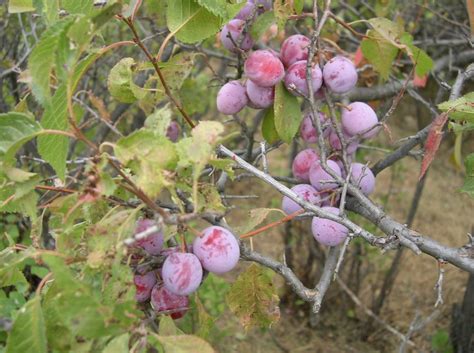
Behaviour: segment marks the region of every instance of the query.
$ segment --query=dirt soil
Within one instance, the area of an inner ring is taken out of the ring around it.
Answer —
[[[229,314],[218,323],[233,333],[214,343],[219,352],[225,353],[238,352],[264,353],[269,352],[319,352],[323,353],[342,352],[397,352],[401,340],[377,323],[366,339],[361,339],[367,324],[368,317],[360,306],[354,305],[349,298],[334,281],[324,303],[317,326],[312,329],[308,323],[307,307],[281,306],[281,320],[269,330],[253,329],[246,333],[233,315]],[[461,246],[466,243],[468,234],[474,224],[474,200],[457,191],[463,184],[464,172],[453,164],[453,144],[448,138],[443,144],[430,170],[413,227],[417,231],[450,246]],[[437,294],[434,288],[438,278],[438,262],[427,254],[418,256],[409,251],[405,251],[402,260],[402,264],[392,292],[383,309],[380,318],[404,335],[416,315],[426,318],[433,313]],[[403,223],[407,215],[418,178],[420,162],[409,157],[397,163],[396,167],[382,172],[377,178],[376,192],[373,199],[380,204],[384,204],[388,213]],[[407,348],[407,352],[434,352],[431,341],[434,334],[440,330],[449,331],[453,304],[462,301],[468,274],[449,265],[444,265],[445,273],[443,284],[443,304],[439,307],[440,315],[412,337],[415,346]],[[254,194],[260,197],[254,201],[236,200],[230,203],[245,209],[233,211],[227,220],[232,226],[246,220],[248,209],[259,207],[279,207],[281,196],[256,179],[249,179],[234,184],[232,194]],[[377,250],[364,253],[369,270],[361,283],[358,296],[364,306],[371,306],[395,252],[383,254]],[[282,261],[284,245],[284,227],[280,226],[255,237],[252,243],[256,250]],[[416,132],[416,119],[411,112],[401,112],[391,120],[397,122],[390,127],[393,142]],[[287,175],[288,169],[284,156],[288,155],[289,148],[270,154],[269,163],[271,172],[276,175]],[[374,163],[385,154],[379,151],[363,152],[359,161]],[[308,224],[303,223],[296,228],[301,231],[301,237],[311,237]],[[383,134],[377,138],[379,145],[390,148],[387,136]],[[275,280],[282,294],[285,290],[283,281],[276,276]],[[474,150],[472,142],[463,147],[467,153]],[[354,251],[351,243],[348,257]]]

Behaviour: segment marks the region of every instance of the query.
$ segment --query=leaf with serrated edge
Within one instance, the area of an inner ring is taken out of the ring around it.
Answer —
[[[47,351],[46,333],[43,312],[41,306],[41,298],[38,296],[34,296],[31,300],[27,302],[23,308],[19,311],[12,328],[7,338],[5,353],[46,353]]]
[[[280,319],[280,313],[278,305],[279,301],[275,288],[272,282],[272,278],[267,269],[252,262],[245,272],[241,273],[230,289],[226,297],[227,303],[230,309],[239,319],[241,323],[247,330],[253,326],[262,327],[269,327]]]
[[[222,22],[220,18],[210,12],[205,8],[201,6],[193,0],[176,0],[168,2],[167,17],[167,24],[169,29],[172,33],[176,33],[176,38],[186,43],[194,43],[206,39],[219,31]]]

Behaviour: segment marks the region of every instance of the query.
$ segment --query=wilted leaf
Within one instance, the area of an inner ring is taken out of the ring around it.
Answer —
[[[168,180],[169,176],[176,166],[177,160],[177,155],[175,145],[165,137],[161,136],[157,136],[150,130],[138,130],[127,136],[120,139],[115,146],[115,153],[117,158],[134,172],[137,184],[151,197],[157,196],[163,188],[170,185]]]
[[[110,94],[119,101],[125,103],[132,103],[143,98],[147,92],[133,82],[133,76],[136,66],[135,60],[132,58],[123,58],[112,68],[109,74],[107,83]]]
[[[202,338],[204,339],[208,339],[210,335],[211,331],[214,326],[214,320],[207,312],[205,308],[198,295],[195,295],[195,301],[197,309],[198,319],[198,330],[197,335]]]
[[[279,320],[280,316],[280,312],[278,306],[279,300],[272,282],[272,278],[269,274],[268,270],[254,263],[252,263],[235,281],[226,297],[226,300],[230,309],[239,319],[242,325],[247,329],[253,326],[264,327],[268,327]]]
[[[172,112],[168,104],[163,107],[156,109],[152,114],[147,117],[144,124],[145,128],[146,128],[154,132],[158,136],[166,136],[168,126],[170,125],[171,120]]]
[[[249,211],[248,219],[242,225],[238,227],[234,227],[235,232],[241,235],[246,233],[253,229],[264,221],[270,214],[275,212],[285,216],[285,214],[281,209],[263,208],[257,208]]]
[[[284,142],[290,143],[298,131],[302,118],[300,106],[296,97],[289,92],[287,90],[281,81],[275,88],[274,117],[275,126],[279,136]]]
[[[422,163],[421,168],[419,179],[423,177],[434,158],[437,151],[440,145],[443,135],[443,129],[448,119],[448,115],[446,113],[442,113],[437,117],[433,121],[425,143],[425,151]]]

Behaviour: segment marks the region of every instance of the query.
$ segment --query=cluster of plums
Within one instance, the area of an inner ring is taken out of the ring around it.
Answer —
[[[202,231],[200,235],[196,237],[192,245],[185,250],[179,247],[164,248],[164,237],[161,231],[154,232],[143,239],[136,241],[135,247],[140,248],[149,255],[159,257],[165,257],[161,267],[147,272],[137,271],[134,275],[134,282],[136,289],[136,300],[141,303],[149,302],[154,310],[160,314],[169,314],[174,319],[178,319],[186,313],[189,303],[188,295],[197,290],[202,282],[205,271],[217,274],[222,274],[231,270],[236,266],[240,256],[239,244],[234,235],[227,229],[217,226],[210,226]],[[143,232],[157,224],[151,219],[140,219],[137,223],[135,231],[136,234]]]
[[[324,170],[317,150],[309,147],[300,151],[295,157],[292,164],[292,172],[294,177],[302,182],[291,189],[306,201],[318,206],[331,213],[339,214],[338,203],[341,191],[338,184],[331,175]],[[362,134],[360,132],[367,131],[365,116],[376,116],[372,108],[364,103],[355,102],[343,109],[342,116],[342,134],[346,137],[349,168],[351,172],[350,182],[357,187],[367,196],[375,190],[375,176],[367,166],[361,163],[353,162],[360,139],[374,136],[378,132],[378,128]],[[329,169],[342,178],[347,178],[346,171],[340,158],[342,145],[338,137],[325,113],[319,112],[317,117],[320,121],[325,142],[330,149],[329,158],[326,162]],[[333,221],[315,216],[312,222],[312,232],[316,240],[324,245],[331,246],[337,245],[344,241],[348,234],[347,228]],[[317,142],[318,135],[312,114],[307,112],[300,127],[300,137],[309,144]],[[296,202],[285,196],[282,202],[282,208],[286,214],[292,214],[302,209]]]
[[[238,113],[246,106],[257,109],[268,108],[274,104],[274,86],[282,81],[289,92],[297,96],[308,97],[307,71],[311,74],[312,91],[316,100],[324,100],[323,86],[331,93],[344,94],[356,87],[358,74],[355,66],[351,60],[343,56],[334,56],[321,67],[313,58],[309,58],[310,38],[300,34],[290,36],[283,41],[279,52],[272,49],[260,49],[249,52],[253,47],[254,42],[248,29],[259,12],[271,9],[271,1],[260,2],[258,6],[255,1],[249,1],[242,11],[222,29],[220,37],[223,46],[232,52],[242,54],[246,59],[244,65],[244,78],[226,83],[217,94],[217,108],[222,114],[230,115]],[[365,195],[371,194],[375,186],[375,178],[368,166],[353,161],[360,140],[374,137],[379,131],[377,115],[370,106],[362,102],[353,102],[341,109],[341,131],[339,136],[329,118],[321,111],[315,116],[309,112],[305,114],[300,129],[300,136],[308,145],[318,142],[318,133],[316,127],[316,118],[320,122],[323,138],[330,150],[327,165],[334,173],[344,178],[346,171],[341,161],[342,144],[339,137],[341,133],[345,138],[351,173],[350,180],[352,184],[358,186]],[[340,185],[323,169],[318,152],[311,147],[298,152],[293,162],[292,168],[293,176],[303,183],[292,187],[293,191],[307,201],[335,214],[340,213],[337,207],[340,194]],[[312,231],[316,240],[325,245],[334,246],[341,243],[348,236],[348,228],[325,218],[314,217],[312,223]],[[284,196],[281,207],[288,215],[301,210],[300,206],[289,198]]]

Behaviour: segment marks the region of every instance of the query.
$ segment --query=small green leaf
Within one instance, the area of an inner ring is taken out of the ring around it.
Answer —
[[[305,1],[303,0],[293,0],[293,4],[294,10],[296,13],[297,14],[301,14],[303,10]]]
[[[119,336],[113,338],[107,345],[102,352],[103,353],[128,353],[129,351],[128,345],[130,336],[128,333],[126,333]]]
[[[404,50],[413,62],[415,66],[415,72],[417,76],[422,77],[429,73],[433,66],[433,60],[429,57],[427,53],[414,45],[413,44],[413,38],[409,33],[404,33],[400,39],[400,43],[404,44],[407,47]]]
[[[290,143],[298,131],[303,117],[300,108],[297,98],[289,92],[288,92],[282,82],[281,82],[275,86],[274,118],[276,130],[283,141]]]
[[[8,8],[8,12],[11,13],[19,13],[35,11],[35,7],[33,5],[33,0],[9,0]]]
[[[274,323],[278,321],[280,317],[280,313],[278,305],[279,301],[275,288],[272,282],[272,277],[266,269],[252,262],[245,272],[241,273],[232,286],[226,297],[226,300],[231,311],[239,318],[241,323],[247,331],[251,326],[264,327],[269,327]]]
[[[41,306],[41,300],[39,296],[35,296],[20,310],[13,324],[13,327],[8,336],[5,353],[46,353],[47,351],[46,333],[43,312]]]
[[[396,47],[401,48],[401,46],[398,42],[399,38],[401,37],[404,32],[403,27],[399,24],[392,21],[386,18],[380,17],[372,18],[367,21],[378,34],[387,41]]]
[[[252,25],[250,31],[251,37],[257,40],[261,37],[266,30],[273,24],[276,23],[277,20],[273,11],[269,11],[257,17],[255,21]]]
[[[279,140],[279,136],[277,130],[276,132],[274,113],[273,107],[271,107],[266,110],[262,124],[262,134],[264,138],[269,144],[273,144]]]
[[[453,101],[447,101],[442,103],[438,105],[438,108],[443,111],[449,113],[450,118],[459,121],[466,121],[469,123],[474,123],[474,92],[470,92],[462,97],[457,99]]]
[[[91,14],[94,9],[94,2],[90,0],[62,0],[61,3],[62,4],[62,8],[70,14],[80,14],[87,15]]]
[[[117,158],[134,172],[137,184],[151,197],[156,197],[164,187],[172,186],[169,179],[177,163],[177,155],[175,145],[165,137],[161,136],[156,136],[151,130],[138,130],[130,135],[120,139],[115,147],[115,153]]]
[[[143,98],[147,93],[133,82],[133,74],[136,68],[136,64],[134,58],[123,58],[113,67],[109,74],[107,83],[109,91],[114,98],[123,103],[132,103],[139,99]]]
[[[214,349],[208,343],[202,339],[196,336],[190,335],[184,335],[164,336],[152,334],[163,346],[165,353],[197,353],[195,352],[203,353],[215,353]]]
[[[167,24],[169,29],[172,33],[176,33],[176,38],[186,43],[194,43],[206,39],[219,31],[222,21],[219,17],[210,12],[205,8],[200,6],[195,0],[176,0],[168,2],[167,17]]]
[[[398,48],[388,41],[377,32],[373,30],[369,30],[367,35],[371,38],[364,39],[361,43],[361,49],[364,56],[374,67],[380,74],[383,80],[387,80],[393,66],[393,61],[396,57],[398,52]]]
[[[182,334],[182,333],[177,327],[175,324],[173,319],[169,315],[165,315],[160,318],[159,333],[160,335],[165,336],[171,336],[175,335]]]
[[[69,43],[60,40],[67,29],[71,26],[72,22],[71,18],[64,19],[66,20],[59,21],[44,32],[39,41],[32,51],[28,61],[32,82],[32,91],[39,102],[44,105],[47,105],[51,98],[50,85],[51,74],[55,64],[61,65],[64,63],[56,60],[60,45],[61,45],[64,50]]]
[[[44,135],[38,137],[38,150],[43,159],[45,159],[54,169],[60,179],[65,180],[66,164],[69,142],[68,137],[59,135]],[[44,128],[47,129],[60,130],[64,131],[68,129],[67,110],[66,84],[62,84],[56,91],[49,106],[45,110],[41,121]]]
[[[40,125],[28,115],[21,113],[11,112],[4,114],[0,114],[0,158],[4,159],[6,163],[11,163],[17,150],[25,143],[36,135],[41,129]]]

